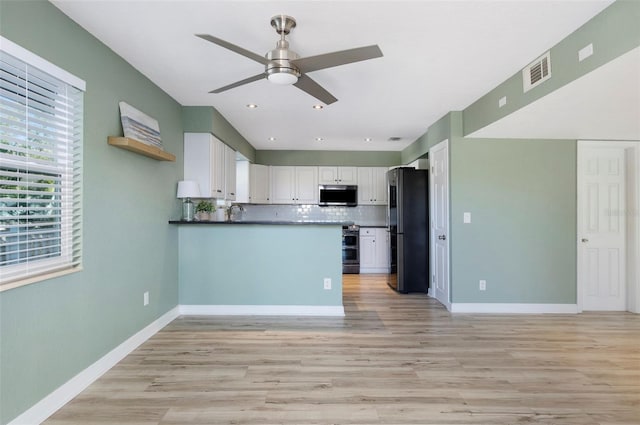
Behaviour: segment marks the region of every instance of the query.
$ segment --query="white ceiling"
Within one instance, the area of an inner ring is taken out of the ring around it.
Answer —
[[[401,150],[424,133],[430,125],[449,111],[463,109],[525,66],[533,59],[571,33],[610,4],[613,0],[493,1],[473,0],[463,1],[178,1],[52,0],[54,4],[183,105],[216,107],[256,149],[332,150]],[[270,25],[270,18],[277,14],[292,15],[297,21],[297,26],[288,37],[292,48],[303,57],[373,44],[379,45],[385,57],[314,72],[308,74],[339,100],[319,111],[312,109],[317,100],[292,86],[277,86],[262,80],[219,94],[208,94],[211,90],[261,72],[263,65],[193,36],[197,33],[212,34],[261,55],[275,47],[278,36]],[[257,103],[258,109],[247,109],[249,103]],[[391,137],[401,137],[401,141],[387,141]]]

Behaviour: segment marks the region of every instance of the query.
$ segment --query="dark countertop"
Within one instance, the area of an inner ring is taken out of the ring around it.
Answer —
[[[168,224],[193,225],[317,225],[340,226],[350,225],[355,224],[352,222],[334,222],[312,221],[264,221],[266,220],[258,221],[198,221],[170,220]]]

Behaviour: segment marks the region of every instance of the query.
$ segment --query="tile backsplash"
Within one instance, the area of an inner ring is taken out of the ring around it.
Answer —
[[[329,207],[320,207],[316,205],[247,205],[243,205],[244,211],[240,212],[236,219],[251,221],[273,220],[276,221],[292,221],[353,222],[359,225],[368,226],[379,226],[384,227],[386,219],[386,206]]]

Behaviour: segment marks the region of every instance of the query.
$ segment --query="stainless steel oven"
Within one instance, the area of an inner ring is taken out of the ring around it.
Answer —
[[[360,270],[359,251],[359,226],[355,225],[351,225],[349,226],[343,226],[342,235],[342,258],[343,274],[359,274]]]

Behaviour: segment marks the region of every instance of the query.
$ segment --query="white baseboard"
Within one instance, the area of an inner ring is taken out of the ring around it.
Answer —
[[[495,313],[518,314],[578,314],[578,308],[576,304],[536,304],[514,303],[451,303],[450,313]]]
[[[343,306],[322,306],[290,305],[180,305],[179,309],[181,315],[222,315],[271,316],[337,316],[341,317],[345,315]]]
[[[76,375],[9,423],[8,425],[35,425],[41,423],[76,396],[135,349],[168,324],[179,316],[179,308],[175,307],[128,339],[91,365]]]

